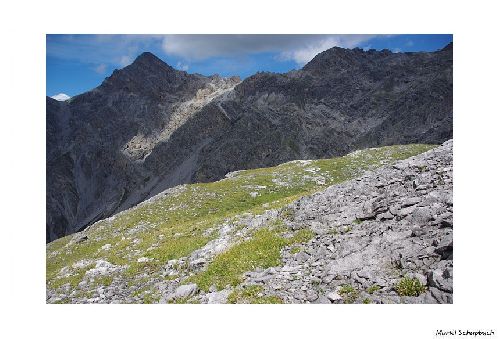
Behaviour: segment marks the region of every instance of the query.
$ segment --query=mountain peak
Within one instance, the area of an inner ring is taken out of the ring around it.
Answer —
[[[137,57],[133,63],[142,62],[160,62],[165,63],[151,52],[143,52]]]
[[[112,90],[121,89],[126,89],[127,91],[142,92],[145,94],[148,92],[155,92],[160,88],[164,89],[177,81],[179,77],[179,72],[150,52],[144,52],[137,57],[132,64],[113,72],[110,77],[106,78],[101,87]]]
[[[322,52],[318,54],[310,61],[303,67],[303,70],[310,71],[314,71],[323,72],[328,69],[334,68],[339,69],[347,69],[357,62],[359,57],[365,52],[361,49],[357,48],[353,49],[349,49],[336,46]]]
[[[136,58],[132,64],[124,68],[157,68],[157,67],[171,71],[175,69],[169,65],[152,53],[150,52],[143,52]]]
[[[443,51],[453,50],[453,42],[448,43],[445,47],[444,47],[440,50]]]
[[[70,96],[64,93],[59,93],[59,94],[52,96],[51,97],[51,98],[56,100],[59,101],[65,101],[71,98]]]

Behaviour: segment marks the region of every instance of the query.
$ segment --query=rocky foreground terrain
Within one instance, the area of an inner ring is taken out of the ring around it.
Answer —
[[[275,167],[233,172],[220,181],[204,184],[181,185],[167,190],[133,208],[93,224],[84,231],[59,239],[47,245],[47,303],[453,303],[453,165],[452,161],[453,143],[451,139],[440,146],[418,145],[392,146],[353,152],[345,156],[331,159],[294,161]]]
[[[451,44],[433,53],[394,53],[387,51],[333,48],[319,54],[301,69],[282,74],[258,73],[242,81],[237,78],[208,77],[176,70],[150,53],[143,53],[130,65],[114,72],[97,88],[62,102],[47,97],[47,209],[46,232],[47,242],[81,230],[95,222],[125,210],[167,189],[181,184],[216,181],[233,171],[273,166],[297,159],[320,159],[343,155],[358,149],[387,145],[417,143],[437,144],[452,138],[453,49]]]
[[[292,229],[310,228],[317,235],[310,241],[301,246],[298,253],[283,253],[283,266],[249,273],[246,282],[264,281],[264,292],[275,294],[287,302],[347,302],[404,303],[453,303],[453,195],[452,140],[438,148],[421,155],[378,170],[344,184],[333,186],[322,192],[302,199],[289,207],[290,215],[285,223]],[[421,294],[405,296],[401,282],[404,276],[422,286]]]

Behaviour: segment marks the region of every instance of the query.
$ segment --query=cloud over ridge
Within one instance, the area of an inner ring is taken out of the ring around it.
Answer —
[[[359,45],[376,36],[374,35],[299,35],[290,34],[278,35],[274,34],[264,35],[255,35],[251,34],[245,35],[231,34],[233,35],[168,35],[164,36],[162,44],[163,51],[167,54],[177,56],[189,60],[201,60],[213,57],[222,57],[269,52],[278,53],[280,60],[293,60],[299,65],[303,65],[312,59],[316,54],[335,46],[351,48]]]

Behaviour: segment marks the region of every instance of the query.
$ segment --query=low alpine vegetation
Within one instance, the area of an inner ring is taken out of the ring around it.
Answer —
[[[47,263],[46,272],[47,288],[55,295],[74,291],[73,296],[86,295],[99,299],[99,288],[115,288],[119,284],[127,294],[128,302],[155,302],[158,298],[158,282],[177,284],[191,282],[196,283],[201,290],[207,291],[214,285],[218,290],[240,284],[244,273],[259,268],[264,269],[280,265],[282,252],[287,247],[291,253],[300,253],[302,245],[314,238],[315,234],[307,227],[293,232],[284,224],[294,218],[294,211],[286,206],[304,196],[312,194],[332,185],[354,178],[364,172],[426,151],[433,147],[429,145],[402,145],[363,150],[341,157],[317,160],[293,161],[274,167],[240,171],[216,182],[178,186],[115,216],[98,222],[86,229],[84,233],[65,237],[48,244],[46,250]],[[192,253],[201,249],[210,242],[219,239],[225,227],[229,227],[229,243],[222,252],[209,258],[202,270],[190,273],[189,258]],[[278,211],[276,223],[265,223],[253,228],[239,222],[244,219],[260,215],[270,211]],[[164,275],[166,263],[178,261],[179,265],[171,267],[169,273]],[[55,300],[73,302],[70,296]],[[346,300],[351,300],[353,293],[345,293]],[[100,277],[94,280],[96,272]]]
[[[411,296],[416,297],[418,296],[425,291],[425,286],[421,284],[421,283],[418,279],[414,278],[411,278],[405,277],[399,281],[395,288],[397,292],[400,296]]]
[[[381,289],[381,287],[377,285],[373,285],[371,286],[367,289],[367,293],[372,294]]]
[[[229,295],[228,299],[228,303],[234,304],[238,303],[255,304],[281,304],[282,300],[276,296],[264,296],[263,292],[263,287],[256,285],[252,285],[242,288],[236,289]]]
[[[343,298],[345,303],[353,303],[357,298],[359,294],[359,293],[353,286],[349,285],[344,285],[339,289],[339,293],[342,297]]]
[[[214,284],[219,291],[227,286],[235,286],[242,282],[242,273],[260,268],[264,269],[279,265],[281,256],[280,252],[285,246],[298,244],[306,242],[312,238],[313,234],[309,229],[302,229],[296,232],[289,239],[283,236],[287,229],[279,224],[257,230],[251,239],[243,242],[234,246],[227,251],[215,257],[212,263],[208,266],[207,270],[202,272],[190,280],[198,284],[201,289],[207,290]]]

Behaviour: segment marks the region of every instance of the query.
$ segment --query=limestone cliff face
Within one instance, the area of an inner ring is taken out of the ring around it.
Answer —
[[[175,70],[150,53],[144,53],[131,65],[116,71],[97,88],[62,103],[47,97],[47,241],[75,232],[100,219],[125,209],[170,187],[184,183],[218,180],[230,171],[269,166],[296,159],[313,159],[345,154],[358,148],[399,143],[439,143],[452,137],[452,45],[433,53],[395,53],[334,48],[321,53],[302,69],[284,74],[259,73],[240,83],[238,78],[205,77]]]

